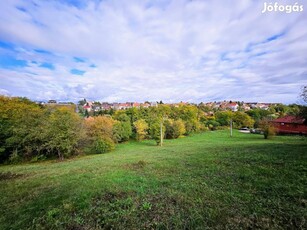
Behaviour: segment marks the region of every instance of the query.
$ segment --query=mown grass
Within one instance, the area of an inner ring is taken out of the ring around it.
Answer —
[[[0,229],[246,229],[250,228],[269,229],[306,229],[307,207],[307,137],[295,137],[279,136],[271,140],[265,140],[259,135],[236,133],[231,139],[227,131],[215,131],[179,139],[166,141],[163,147],[155,146],[154,141],[132,142],[119,145],[116,151],[101,155],[92,155],[59,162],[52,161],[40,163],[0,167]]]

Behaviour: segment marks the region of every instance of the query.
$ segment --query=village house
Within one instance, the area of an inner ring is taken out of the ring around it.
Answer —
[[[228,104],[227,103],[226,108],[231,109],[229,110],[236,112],[234,111],[238,111],[238,109],[239,105],[235,102],[233,102]]]
[[[305,119],[303,118],[292,116],[286,116],[273,120],[272,122],[278,134],[302,134],[306,135],[307,133],[307,125]]]
[[[55,100],[49,100],[48,103],[51,104],[56,104],[58,102]]]
[[[90,105],[86,104],[83,106],[83,109],[88,111],[89,113],[92,109],[92,107]]]
[[[243,102],[242,108],[244,111],[248,111],[251,110],[251,107],[248,105],[244,103]]]

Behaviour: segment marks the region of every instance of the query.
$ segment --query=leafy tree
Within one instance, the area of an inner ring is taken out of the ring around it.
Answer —
[[[200,122],[199,124],[198,120],[194,119],[196,120],[189,120],[184,122],[185,124],[185,131],[186,129],[185,135],[188,135],[194,132],[198,132],[200,129]]]
[[[287,106],[282,104],[279,104],[274,107],[274,108],[277,113],[279,113],[280,116],[284,116],[288,111],[288,107]]]
[[[97,154],[105,153],[111,151],[115,149],[115,145],[112,139],[111,139],[107,137],[97,137],[94,141],[91,147],[91,152]]]
[[[185,134],[186,130],[185,129],[185,123],[180,119],[179,119],[175,121],[171,119],[169,119],[165,121],[165,135],[167,139],[174,139],[179,137],[184,134]]]
[[[85,125],[87,136],[91,138],[100,138],[107,137],[111,139],[113,139],[113,126],[115,122],[111,117],[107,116],[98,116],[96,117],[90,117],[86,119],[85,120]]]
[[[87,138],[86,138],[88,143],[86,144],[91,147],[89,148],[91,152],[92,153],[102,153],[107,152],[113,150],[115,146],[114,142],[117,141],[117,137],[114,133],[114,125],[117,123],[109,116],[105,115],[105,116],[90,117],[86,119],[85,120],[85,126]]]
[[[300,110],[300,106],[296,104],[292,104],[288,106],[288,114],[291,115],[295,116],[299,116]]]
[[[139,119],[139,110],[136,108],[130,108],[126,110],[126,114],[130,117],[130,120],[131,124]]]
[[[43,134],[46,141],[44,145],[47,150],[51,153],[56,153],[61,160],[64,159],[64,156],[69,156],[73,154],[76,150],[79,142],[82,137],[81,122],[81,118],[75,113],[64,107],[59,108],[52,112],[47,123],[45,133]]]
[[[78,104],[79,105],[84,106],[87,102],[85,98],[84,99],[79,101]]]
[[[198,106],[199,109],[204,112],[210,112],[211,110],[211,108],[210,107],[205,105],[205,104],[201,102]]]
[[[306,104],[307,102],[307,85],[303,86],[301,91],[300,96]]]
[[[84,112],[84,117],[88,118],[90,115],[87,109],[85,109]]]
[[[206,124],[207,127],[211,130],[216,130],[219,125],[220,127],[220,123],[218,122],[214,119],[211,119],[207,120],[205,124]]]
[[[236,128],[247,127],[253,127],[253,125],[255,121],[249,116],[246,113],[238,111],[236,112],[235,112],[233,117],[234,125]]]
[[[148,127],[149,129],[147,122],[143,119],[139,119],[141,120],[138,120],[134,122],[133,123],[136,133],[136,138],[139,142],[140,141],[146,138],[146,137],[148,133]]]
[[[220,125],[224,126],[228,126],[230,123],[230,121],[233,116],[233,112],[229,111],[219,111],[215,113],[216,120]]]
[[[193,121],[198,120],[198,110],[196,106],[190,105],[180,105],[177,110],[178,111],[178,115],[177,113],[176,116],[177,119],[180,118],[184,121]]]
[[[276,133],[275,129],[271,122],[270,123],[269,119],[262,119],[259,124],[259,127],[262,129],[264,136],[265,139],[269,139],[273,137]]]
[[[41,134],[43,130],[43,125],[45,113],[43,108],[39,106],[25,98],[12,98],[1,96],[0,99],[1,106],[0,115],[0,162],[7,160],[13,152],[16,156],[18,155],[21,159],[23,158],[30,157],[36,154],[40,151],[42,145]]]
[[[302,106],[300,107],[299,116],[305,118],[305,122],[303,123],[307,124],[307,106]],[[302,90],[300,96],[307,105],[307,85],[306,85],[302,87]]]
[[[132,129],[130,123],[130,121],[117,121],[113,126],[113,134],[117,142],[121,142],[128,141],[130,137],[132,134]]]
[[[150,137],[156,141],[156,142],[158,146],[161,142],[161,124],[159,120],[158,119],[156,120],[149,125],[149,129]],[[164,138],[165,128],[162,124],[162,138]]]
[[[129,122],[130,124],[130,120],[129,116],[124,113],[123,113],[119,115],[118,115],[116,119],[119,121],[124,122]],[[122,109],[121,111],[123,111]]]

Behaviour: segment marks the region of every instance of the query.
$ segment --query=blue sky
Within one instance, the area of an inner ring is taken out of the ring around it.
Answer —
[[[148,1],[144,0],[128,1],[106,0],[102,1],[96,0],[52,0],[48,1],[38,0],[12,0],[0,2],[0,94],[15,96],[24,96],[34,100],[43,100],[54,99],[62,101],[76,101],[82,98],[111,102],[120,101],[158,101],[170,102],[185,101],[192,102],[228,100],[297,103],[300,88],[307,83],[307,1],[297,1],[306,8],[304,12],[271,12],[261,13],[265,1],[245,0],[180,0],[172,1],[168,0]],[[279,0],[278,4],[293,4],[296,2]]]

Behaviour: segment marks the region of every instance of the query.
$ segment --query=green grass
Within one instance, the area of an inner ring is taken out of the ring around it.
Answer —
[[[163,147],[155,146],[154,141],[132,142],[118,145],[116,151],[107,154],[86,156],[59,162],[50,161],[46,162],[0,167],[0,229],[246,229],[250,228],[271,229],[306,229],[307,207],[307,137],[293,137],[279,136],[271,140],[264,140],[262,136],[235,132],[231,139],[226,131],[209,132],[175,140],[166,140]]]

